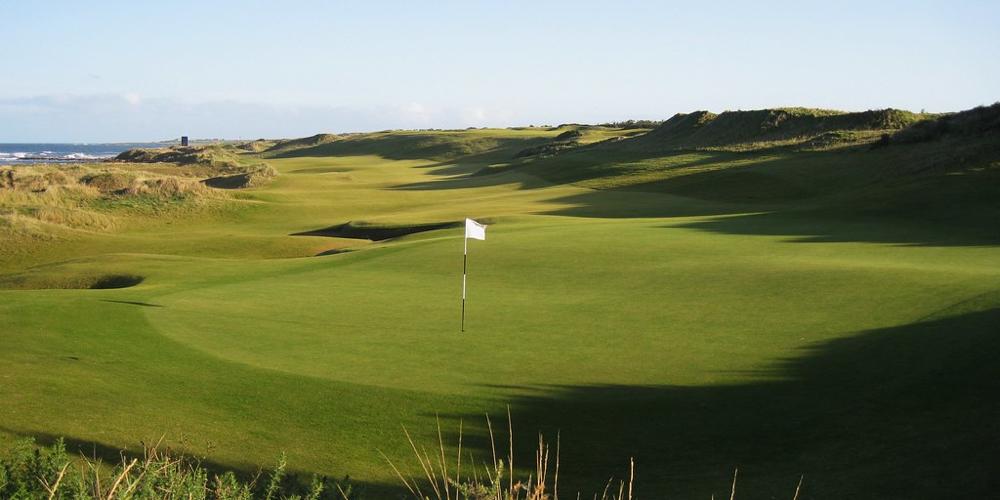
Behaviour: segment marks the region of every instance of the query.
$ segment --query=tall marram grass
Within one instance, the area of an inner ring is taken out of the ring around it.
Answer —
[[[121,154],[116,161],[97,164],[75,164],[65,165],[43,164],[0,167],[0,229],[9,234],[23,234],[38,238],[51,237],[54,230],[71,229],[106,231],[116,227],[116,218],[108,213],[110,208],[146,213],[186,206],[196,205],[205,200],[227,197],[223,189],[237,189],[262,186],[274,178],[278,173],[267,163],[244,164],[236,160],[240,149],[221,145],[210,145],[201,147],[148,150],[131,150]]]
[[[492,421],[486,416],[491,448],[490,460],[477,463],[475,456],[467,450],[467,457],[463,457],[462,438],[462,426],[460,422],[457,445],[451,450],[447,450],[438,421],[436,450],[417,445],[404,427],[403,432],[411,448],[422,477],[417,478],[404,474],[388,456],[382,455],[399,480],[415,500],[559,500],[560,439],[557,435],[555,449],[539,434],[533,464],[525,475],[515,468],[515,456],[512,419],[508,408],[507,421],[507,446],[498,453],[496,437]],[[634,496],[635,462],[630,458],[628,478],[616,481],[612,478],[607,481],[603,490],[591,496],[596,500],[632,500]],[[580,493],[575,493],[570,498],[580,498]]]
[[[437,428],[437,441],[429,448],[417,444],[404,426],[403,431],[415,459],[416,476],[407,474],[382,452],[382,456],[413,500],[558,500],[560,496],[559,484],[560,468],[560,436],[556,436],[555,449],[539,434],[533,462],[527,470],[518,471],[515,467],[514,431],[510,411],[508,407],[506,442],[498,442],[493,423],[487,414],[486,419],[490,445],[490,458],[479,463],[470,450],[463,456],[462,425],[460,421],[457,442],[451,449],[445,444],[439,420]],[[629,457],[627,477],[622,479],[608,478],[601,490],[587,494],[577,491],[564,493],[564,498],[574,499],[589,498],[596,500],[633,500],[638,498],[634,457]],[[735,469],[728,495],[729,500],[737,499],[738,469]],[[804,477],[800,477],[791,499],[799,500]]]
[[[106,208],[126,206],[135,211],[144,207],[149,210],[197,204],[205,200],[226,197],[225,193],[211,188],[196,177],[151,172],[126,165],[37,165],[0,168],[0,225],[10,231],[39,236],[51,235],[53,229],[73,229],[93,231],[110,231],[118,226],[117,216]]]

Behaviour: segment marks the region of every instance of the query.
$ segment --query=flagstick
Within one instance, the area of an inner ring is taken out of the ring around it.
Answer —
[[[468,238],[467,235],[464,239],[463,266],[462,298],[461,328],[461,331],[464,332],[465,311],[466,293],[467,258]]]

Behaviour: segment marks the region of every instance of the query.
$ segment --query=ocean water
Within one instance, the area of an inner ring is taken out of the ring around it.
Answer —
[[[143,147],[160,147],[167,144],[146,143],[75,144],[61,143],[40,144],[16,143],[0,143],[0,165],[12,165],[36,163],[77,162],[93,161],[110,158],[128,149]]]

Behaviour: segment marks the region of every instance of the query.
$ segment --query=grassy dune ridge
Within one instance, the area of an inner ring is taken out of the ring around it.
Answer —
[[[94,194],[95,211],[117,222],[100,230],[41,228],[59,238],[8,238],[0,250],[0,341],[0,446],[24,435],[46,444],[61,435],[84,449],[115,450],[157,440],[227,468],[250,471],[285,452],[295,472],[350,477],[378,497],[398,492],[401,485],[378,451],[419,475],[400,424],[420,443],[437,443],[437,418],[450,444],[462,421],[465,446],[481,458],[491,455],[483,414],[500,417],[510,405],[518,450],[532,451],[539,431],[562,438],[561,491],[600,491],[610,474],[625,478],[628,457],[635,456],[639,498],[720,496],[728,493],[736,466],[747,498],[787,496],[804,473],[802,498],[987,496],[998,487],[991,450],[1000,444],[996,401],[1000,276],[997,221],[1000,163],[994,107],[938,117],[893,111],[848,114],[799,109],[683,115],[647,130],[575,125],[502,130],[408,131],[332,135],[219,147],[226,162],[247,172],[209,170],[219,165],[143,153],[135,172],[189,172],[204,205],[149,211],[124,203],[132,196]],[[453,224],[466,216],[490,221],[487,242],[470,241],[468,332],[458,333],[462,238]],[[255,164],[275,171],[264,183],[227,191],[199,181],[250,172]],[[94,287],[94,278],[141,277],[125,288]],[[2,186],[0,201],[30,195]],[[60,191],[29,194],[68,203]],[[514,463],[533,464],[530,453]]]

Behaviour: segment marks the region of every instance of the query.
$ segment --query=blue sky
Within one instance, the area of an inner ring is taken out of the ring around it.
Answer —
[[[633,118],[664,119],[677,112],[798,106],[859,110],[889,107],[934,111],[954,111],[1000,100],[1000,2],[509,2],[53,2],[0,1],[0,142],[157,140],[181,136],[238,138],[302,136],[320,132],[595,122]]]

